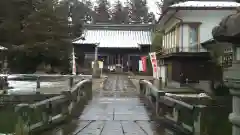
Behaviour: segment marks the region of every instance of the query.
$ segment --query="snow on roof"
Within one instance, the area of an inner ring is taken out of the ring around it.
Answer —
[[[99,45],[98,47],[103,48],[138,48],[140,44],[141,45],[147,45],[151,44],[151,31],[147,30],[102,30],[98,29],[100,30],[85,30],[84,32],[85,36],[85,40],[80,39],[73,42],[75,44],[95,44],[96,42],[100,44]]]
[[[218,1],[185,1],[187,2],[182,2],[175,4],[174,4],[169,7],[214,7],[218,8],[229,7],[236,7],[240,6],[240,3],[228,1],[220,1],[222,2]]]
[[[2,46],[0,46],[0,50],[7,50],[7,48]]]

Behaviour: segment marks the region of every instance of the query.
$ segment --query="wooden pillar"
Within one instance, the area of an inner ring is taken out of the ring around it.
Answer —
[[[107,55],[107,65],[111,64],[110,63],[109,55]]]
[[[127,58],[128,65],[127,63],[128,69],[129,72],[130,70],[130,55],[127,55],[128,59]]]
[[[118,54],[118,64],[121,64],[121,61],[120,54]]]
[[[98,46],[96,46],[95,49],[94,59],[93,72],[92,74],[94,78],[99,78],[100,76],[99,68],[98,61]]]
[[[115,56],[111,55],[111,63],[112,61],[111,65],[115,64],[114,63],[114,57]]]

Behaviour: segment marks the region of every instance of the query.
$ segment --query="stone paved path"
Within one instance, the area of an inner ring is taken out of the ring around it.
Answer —
[[[79,118],[74,120],[71,124],[65,125],[43,135],[46,135],[91,135],[163,135],[163,133],[157,132],[156,129],[159,128],[150,118],[147,110],[146,110],[144,105],[138,97],[138,92],[130,82],[127,76],[118,76],[109,76],[105,83],[104,87],[93,99],[85,108],[82,114]]]

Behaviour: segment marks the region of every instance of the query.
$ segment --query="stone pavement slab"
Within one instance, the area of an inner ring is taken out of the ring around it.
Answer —
[[[129,83],[129,80],[127,76],[116,75],[114,76],[109,76],[105,83],[105,86],[99,90],[100,92],[94,96],[92,100],[85,107],[82,113],[79,118],[74,121],[70,124],[63,127],[61,127],[63,134],[57,134],[53,131],[43,135],[60,135],[64,134],[69,135],[163,135],[157,133],[155,128],[155,124],[151,122],[150,114],[149,114],[141,100],[139,99],[137,90],[132,85],[134,84]]]

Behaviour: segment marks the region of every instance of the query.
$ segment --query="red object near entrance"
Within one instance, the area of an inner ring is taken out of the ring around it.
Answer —
[[[143,72],[146,72],[146,56],[142,56],[141,59],[143,68]]]

